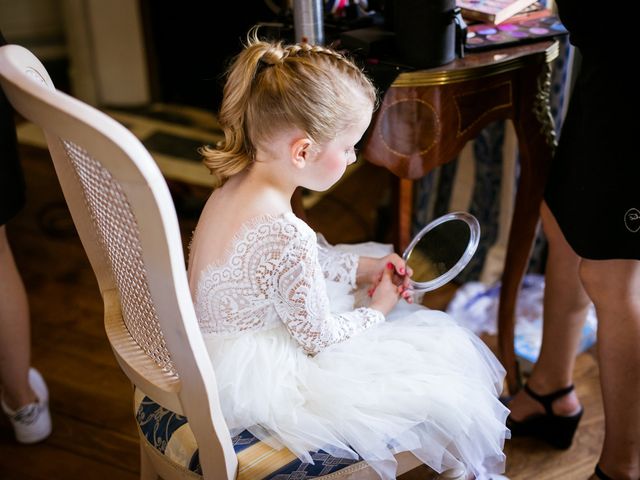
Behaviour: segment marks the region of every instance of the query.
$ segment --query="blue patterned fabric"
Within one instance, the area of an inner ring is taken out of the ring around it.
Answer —
[[[359,461],[349,459],[334,457],[322,451],[311,454],[314,464],[303,463],[299,459],[289,464],[274,472],[266,478],[274,480],[302,480],[311,479],[334,473]]]
[[[186,417],[177,414],[162,407],[147,397],[145,397],[139,406],[136,416],[137,422],[147,441],[156,448],[159,452],[164,454],[167,446],[167,443],[173,433],[179,428],[187,423]]]
[[[243,476],[252,480],[304,480],[311,479],[334,473],[361,460],[357,460],[334,457],[321,450],[311,454],[314,464],[303,462],[288,451],[284,451],[284,455],[278,454],[266,459],[266,463],[273,466],[273,470],[257,477],[250,473]],[[143,435],[148,442],[162,454],[166,454],[169,445],[178,435],[173,436],[180,428],[188,428],[188,423],[186,418],[162,407],[145,395],[137,407],[136,420]],[[277,452],[266,446],[258,439],[246,430],[235,436],[232,440],[235,453],[239,455],[240,470],[242,471],[243,461],[254,466],[262,456],[267,457],[264,452]],[[193,448],[183,460],[173,460],[194,473],[202,474],[198,452],[194,441]],[[173,449],[180,451],[189,450],[189,445],[182,445]],[[252,456],[250,451],[252,447],[262,447],[257,454]],[[179,437],[192,439],[192,434],[189,429],[189,437]],[[238,479],[243,478],[242,472],[238,474]],[[273,457],[278,457],[285,460],[279,461]]]

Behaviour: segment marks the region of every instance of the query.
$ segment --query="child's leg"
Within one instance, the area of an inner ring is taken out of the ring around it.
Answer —
[[[35,395],[28,382],[28,374],[30,366],[30,323],[28,302],[23,283],[14,261],[4,226],[0,226],[0,382],[2,386],[2,394],[5,404],[14,410],[22,406],[35,401]]]
[[[543,203],[541,210],[543,226],[549,245],[545,276],[543,339],[539,358],[528,381],[529,385],[533,391],[541,395],[550,393],[572,384],[573,371],[582,328],[590,303],[589,299],[580,281],[579,272],[580,258],[568,244],[549,208]],[[544,412],[543,406],[524,391],[520,391],[509,404],[512,420],[522,420],[533,414]],[[569,415],[578,411],[579,405],[575,391],[556,400],[553,404],[553,411],[559,415]]]
[[[640,260],[609,260],[603,261],[583,260],[580,272],[585,288],[595,304],[598,318],[598,354],[601,384],[605,414],[605,438],[599,466],[611,478],[640,478]]]

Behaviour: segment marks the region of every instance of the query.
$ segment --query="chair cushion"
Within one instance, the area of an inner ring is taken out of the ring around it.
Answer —
[[[315,464],[304,463],[287,449],[276,450],[258,439],[246,430],[231,439],[239,462],[237,480],[283,480],[287,479],[304,480],[335,473],[359,461],[357,460],[334,457],[323,451],[309,452]],[[195,473],[202,474],[196,441],[185,417],[164,408],[136,388],[135,397],[136,420],[142,435],[154,448],[164,455],[172,462]]]

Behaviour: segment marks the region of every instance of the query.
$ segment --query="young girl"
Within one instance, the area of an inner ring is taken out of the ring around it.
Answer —
[[[258,40],[254,32],[230,68],[219,118],[226,139],[217,149],[203,148],[205,162],[220,184],[208,200],[195,231],[190,252],[189,276],[196,311],[215,370],[224,416],[233,435],[245,429],[276,446],[284,446],[309,463],[311,452],[321,449],[337,457],[363,458],[385,479],[396,478],[395,452],[410,451],[438,472],[461,467],[479,479],[503,470],[506,409],[498,399],[505,372],[487,347],[470,332],[456,325],[446,314],[410,304],[409,273],[398,254],[374,258],[342,252],[320,240],[310,227],[292,213],[290,200],[297,186],[322,191],[334,185],[357,156],[353,148],[368,127],[376,100],[375,87],[353,63],[334,50],[305,44],[285,46]],[[366,305],[353,303],[356,287],[369,292]]]

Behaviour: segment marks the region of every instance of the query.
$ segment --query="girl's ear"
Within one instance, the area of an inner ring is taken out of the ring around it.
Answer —
[[[291,145],[291,160],[294,166],[298,168],[302,169],[311,158],[313,152],[313,148],[314,144],[312,140],[306,137],[302,137],[295,140]]]

